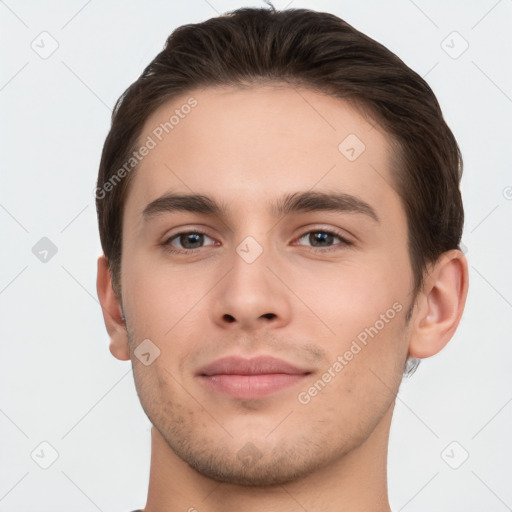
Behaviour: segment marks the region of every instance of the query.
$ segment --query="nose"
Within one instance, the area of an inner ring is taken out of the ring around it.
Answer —
[[[277,263],[270,261],[270,256],[265,251],[254,261],[250,262],[235,252],[231,260],[232,264],[231,269],[216,287],[212,302],[212,315],[214,323],[224,329],[242,329],[248,331],[261,328],[274,328],[283,327],[290,322],[291,310],[290,293],[280,280],[276,278]]]

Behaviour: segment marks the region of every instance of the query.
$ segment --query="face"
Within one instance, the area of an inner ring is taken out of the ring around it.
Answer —
[[[345,102],[304,89],[283,87],[197,89],[160,107],[147,121],[139,142],[149,147],[134,176],[124,209],[121,288],[136,386],[145,413],[175,454],[203,475],[222,481],[250,485],[283,483],[337,463],[345,454],[361,445],[392,408],[407,355],[408,333],[406,314],[411,306],[413,279],[407,248],[407,222],[400,200],[393,187],[392,154],[387,135]]]

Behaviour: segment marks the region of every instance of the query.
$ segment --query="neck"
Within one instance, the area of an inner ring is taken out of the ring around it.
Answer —
[[[390,426],[394,406],[394,402],[368,438],[356,448],[340,457],[334,462],[299,480],[273,487],[249,487],[214,481],[198,473],[179,458],[169,447],[157,429],[152,427],[150,483],[147,502],[144,512],[178,511],[199,512],[228,512],[242,510],[246,512],[265,512],[269,511],[291,512],[307,510],[311,512],[390,512],[387,490],[387,452]]]

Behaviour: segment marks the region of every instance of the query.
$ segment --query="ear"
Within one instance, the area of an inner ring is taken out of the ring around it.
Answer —
[[[451,250],[444,253],[431,268],[425,279],[422,289],[419,293],[416,303],[416,311],[411,320],[412,326],[411,336],[409,344],[409,357],[426,358],[436,354],[450,341],[460,321],[464,308],[468,290],[468,268],[467,261],[463,253],[458,250]]]
[[[121,306],[118,298],[114,292],[112,285],[110,270],[105,256],[101,255],[98,259],[97,272],[97,293],[101,306],[105,324],[108,333],[110,337],[110,350],[113,356],[120,360],[130,360],[130,353],[127,332]]]

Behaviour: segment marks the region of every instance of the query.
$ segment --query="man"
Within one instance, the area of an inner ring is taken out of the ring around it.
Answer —
[[[389,432],[396,396],[404,373],[418,360],[438,353],[452,337],[462,315],[468,287],[467,262],[459,247],[464,217],[459,187],[462,164],[458,146],[427,83],[387,49],[333,15],[311,10],[243,9],[199,24],[180,27],[170,36],[164,49],[118,100],[103,151],[96,193],[100,234],[104,254],[98,260],[97,288],[114,357],[131,361],[140,402],[152,424],[152,459],[146,512],[173,510],[208,512],[314,511],[389,512],[386,469]]]

